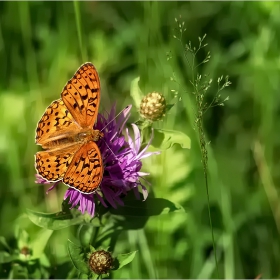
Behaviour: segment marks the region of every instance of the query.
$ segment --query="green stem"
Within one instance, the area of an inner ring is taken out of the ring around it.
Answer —
[[[100,232],[100,227],[96,227],[94,232],[91,238],[91,244],[94,248],[96,246],[96,242]]]
[[[204,171],[205,184],[207,193],[208,206],[208,210],[209,220],[211,228],[211,232],[213,245],[215,259],[216,265],[218,276],[219,279],[220,277],[218,265],[216,249],[214,234],[212,223],[211,213],[210,206],[210,198],[209,193],[208,180],[208,176],[207,171]]]
[[[200,94],[200,93],[194,77],[195,63],[195,57],[197,53],[200,50],[201,46],[201,42],[196,52],[192,52],[192,58],[193,58],[191,66],[192,76],[192,80],[190,81],[194,89],[196,104],[198,112],[196,126],[197,124],[200,147],[202,158],[204,176],[207,196],[208,211],[209,217],[209,223],[210,223],[212,239],[215,259],[216,267],[218,276],[220,275],[219,273],[217,257],[216,250],[214,234],[212,223],[210,205],[210,199],[208,181],[208,153],[206,147],[205,135],[204,135],[202,119],[203,121],[203,104],[204,94],[206,93]],[[184,57],[186,58],[187,57],[186,52],[184,52]]]
[[[73,1],[74,5],[75,17],[76,21],[77,29],[79,44],[81,55],[82,61],[85,62],[87,57],[86,53],[85,48],[83,48],[82,38],[81,25],[80,7],[80,3],[77,1]]]
[[[220,275],[218,265],[216,249],[214,234],[214,230],[213,230],[211,214],[210,205],[210,199],[208,181],[208,158],[206,146],[205,136],[203,130],[202,118],[203,114],[200,107],[198,98],[197,100],[197,104],[199,112],[197,125],[198,129],[199,136],[200,142],[200,146],[202,158],[203,167],[205,183],[207,196],[208,211],[211,230],[212,239],[214,252],[216,266],[218,277],[220,279]]]

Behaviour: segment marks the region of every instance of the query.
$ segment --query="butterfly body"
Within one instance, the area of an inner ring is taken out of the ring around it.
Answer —
[[[89,128],[85,128],[87,129],[81,129],[80,131],[72,133],[66,133],[58,134],[54,136],[49,138],[48,140],[43,143],[38,145],[41,145],[43,149],[51,151],[52,150],[63,149],[64,147],[73,145],[75,143],[85,144],[86,143],[92,141],[96,142],[104,136],[104,134],[98,130],[96,130]]]
[[[38,152],[35,156],[35,166],[39,175],[50,182],[55,182],[61,180],[70,187],[74,188],[83,193],[92,193],[98,188],[102,180],[104,170],[101,153],[96,143],[99,139],[103,137],[103,133],[98,130],[93,129],[97,117],[100,100],[100,81],[95,67],[90,63],[84,63],[77,71],[71,80],[68,81],[61,94],[61,99],[53,101],[47,109],[38,123],[36,131],[36,136],[35,140],[36,144],[41,145],[44,151]]]
[[[104,135],[103,133],[98,130],[94,130],[90,128],[86,128],[88,129],[84,129],[76,135],[75,136],[75,140],[78,142],[85,143],[91,141],[95,141],[95,142],[102,138]]]

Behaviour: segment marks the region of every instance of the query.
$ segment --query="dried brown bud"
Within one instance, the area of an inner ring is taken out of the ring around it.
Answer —
[[[30,255],[31,252],[30,251],[28,247],[26,246],[22,247],[22,249],[20,251],[21,254],[26,255],[24,256]]]
[[[161,119],[165,116],[166,108],[166,101],[163,95],[159,93],[155,92],[153,92],[148,94],[141,100],[140,109],[140,114],[145,118],[151,121],[156,121]]]
[[[99,275],[101,274],[105,274],[109,272],[109,270],[113,268],[112,263],[113,265],[113,259],[110,253],[104,250],[100,250],[92,253],[89,258],[89,266],[91,270],[95,273]]]

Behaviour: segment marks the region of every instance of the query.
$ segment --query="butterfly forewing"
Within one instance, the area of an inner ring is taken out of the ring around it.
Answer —
[[[62,99],[66,106],[80,126],[85,127],[93,127],[97,118],[100,100],[100,82],[98,74],[93,64],[89,63],[85,63],[78,69],[73,78],[69,80],[63,90],[61,95]]]
[[[64,174],[63,182],[69,186],[74,188],[84,193],[91,193],[98,188],[102,180],[103,174],[103,166],[102,157],[99,149],[95,142],[91,141],[83,145],[75,154],[69,166],[65,175]]]
[[[46,110],[42,117],[38,123],[36,131],[36,137],[35,139],[36,143],[41,145],[52,140],[52,138],[58,135],[62,135],[77,132],[81,129],[77,123],[76,123],[71,114],[61,99],[59,99],[52,102],[51,104]]]

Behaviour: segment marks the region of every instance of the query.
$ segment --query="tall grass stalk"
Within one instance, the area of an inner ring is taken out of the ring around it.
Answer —
[[[74,5],[75,17],[77,29],[79,44],[80,49],[81,57],[83,63],[87,61],[88,59],[88,57],[86,53],[86,49],[83,46],[82,34],[81,21],[80,3],[78,1],[74,1],[73,3]]]
[[[196,63],[196,58],[199,51],[208,45],[203,42],[206,36],[206,34],[201,38],[200,36],[198,47],[193,46],[190,40],[188,44],[183,44],[183,34],[186,30],[183,23],[175,17],[175,20],[178,25],[176,29],[178,33],[174,34],[174,38],[178,40],[183,49],[183,54],[191,73],[189,81],[189,85],[195,98],[195,109],[196,113],[195,120],[195,129],[197,132],[201,154],[205,185],[206,189],[209,221],[211,229],[212,240],[215,259],[217,273],[219,278],[220,278],[215,241],[214,233],[211,215],[210,204],[210,200],[208,176],[208,156],[207,145],[206,138],[203,127],[203,117],[205,112],[210,108],[217,106],[223,106],[228,97],[222,101],[220,99],[220,92],[226,87],[230,85],[230,82],[227,77],[220,76],[217,81],[218,86],[218,90],[211,103],[207,104],[205,101],[205,96],[212,84],[212,79],[205,75],[202,78],[202,75],[198,73],[198,67],[208,62],[211,57],[209,51],[201,62]],[[173,78],[171,79],[176,82],[177,81]]]
[[[36,61],[36,55],[31,41],[32,35],[32,26],[30,20],[30,16],[29,5],[31,5],[27,2],[18,3],[19,18],[20,24],[22,31],[22,38],[24,49],[24,54],[27,71],[28,82],[31,90],[34,84],[38,90],[39,88],[39,84],[38,71]],[[38,100],[42,100],[41,90],[39,92],[41,98],[38,98]]]
[[[264,150],[262,145],[259,140],[256,140],[254,144],[253,149],[254,156],[260,177],[261,182],[263,186],[269,202],[270,206],[275,222],[278,231],[280,234],[280,212],[279,201],[280,201],[278,193],[273,181],[264,153]]]

